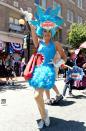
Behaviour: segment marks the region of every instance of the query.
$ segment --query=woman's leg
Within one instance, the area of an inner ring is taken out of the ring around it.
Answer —
[[[45,90],[46,95],[48,100],[50,99],[50,90]]]
[[[59,92],[55,84],[53,87],[54,92],[55,90],[56,96],[56,100],[57,102],[63,99],[63,97]]]
[[[53,91],[54,90],[56,94],[60,94],[55,84],[53,87]]]
[[[49,98],[50,100],[50,91],[49,90],[45,90],[45,92],[48,100]],[[55,90],[56,95],[59,94],[60,94],[55,84],[53,87],[54,92]]]
[[[38,106],[39,111],[41,115],[41,117],[44,121],[46,119],[47,115],[45,111],[45,107],[43,98],[44,88],[38,88],[40,89],[36,89],[35,92],[34,97]]]

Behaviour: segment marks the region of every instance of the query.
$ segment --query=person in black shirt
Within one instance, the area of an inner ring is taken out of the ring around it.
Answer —
[[[9,77],[11,79],[12,83],[13,86],[14,84],[13,78],[13,74],[12,71],[13,73],[12,62],[10,56],[11,55],[8,55],[5,61],[5,68],[6,80],[6,85],[8,85]]]
[[[70,80],[66,79],[66,81],[63,91],[63,96],[65,96],[67,88],[68,86],[69,88],[69,96],[73,96],[72,91],[74,80]],[[74,65],[74,63],[73,59],[74,53],[72,52],[73,53],[68,53],[68,58],[66,63],[64,64],[67,65],[71,67],[75,66]],[[66,68],[65,70],[67,73],[68,69],[68,68]]]
[[[0,57],[0,77],[4,77],[4,73],[5,67],[2,59]]]

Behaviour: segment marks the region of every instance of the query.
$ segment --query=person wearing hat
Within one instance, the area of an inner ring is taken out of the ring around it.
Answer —
[[[32,86],[35,90],[34,97],[36,101],[41,117],[41,121],[38,124],[38,128],[40,128],[40,129],[44,127],[44,125],[47,126],[51,125],[50,124],[50,120],[48,114],[48,110],[45,109],[44,101],[43,96],[44,90],[49,90],[54,86],[56,74],[55,71],[55,67],[53,66],[57,66],[58,67],[64,63],[65,63],[66,59],[66,56],[64,52],[62,47],[59,42],[53,42],[52,38],[55,34],[56,33],[55,28],[59,27],[64,21],[59,17],[57,15],[59,11],[60,7],[59,7],[54,10],[51,8],[49,8],[45,11],[43,11],[38,5],[37,7],[37,11],[35,14],[36,20],[31,20],[29,15],[28,12],[24,11],[23,11],[25,15],[28,19],[28,21],[30,25],[33,42],[35,46],[36,47],[37,47],[39,42],[38,37],[38,36],[44,39],[41,41],[37,50],[37,55],[38,55],[40,60],[40,64],[36,64],[33,74],[31,79],[28,80],[30,86]],[[54,63],[55,59],[54,58],[57,51],[58,51],[61,57],[61,58],[58,63]],[[36,27],[36,31],[35,33],[35,29]]]

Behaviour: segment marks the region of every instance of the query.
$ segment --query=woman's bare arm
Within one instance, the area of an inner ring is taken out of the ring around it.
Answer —
[[[66,63],[67,57],[66,59],[66,55],[60,43],[56,41],[54,44],[55,44],[56,53],[58,51],[61,57],[61,59],[63,59]]]
[[[38,38],[35,32],[34,26],[31,24],[30,25],[32,37],[33,42],[36,48],[38,45]]]

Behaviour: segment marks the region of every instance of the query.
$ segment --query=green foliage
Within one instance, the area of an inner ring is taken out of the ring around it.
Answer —
[[[85,41],[86,41],[86,23],[82,24],[78,24],[74,23],[70,26],[70,28],[68,32],[67,42],[70,46],[71,44],[71,47],[76,49],[77,48]]]

